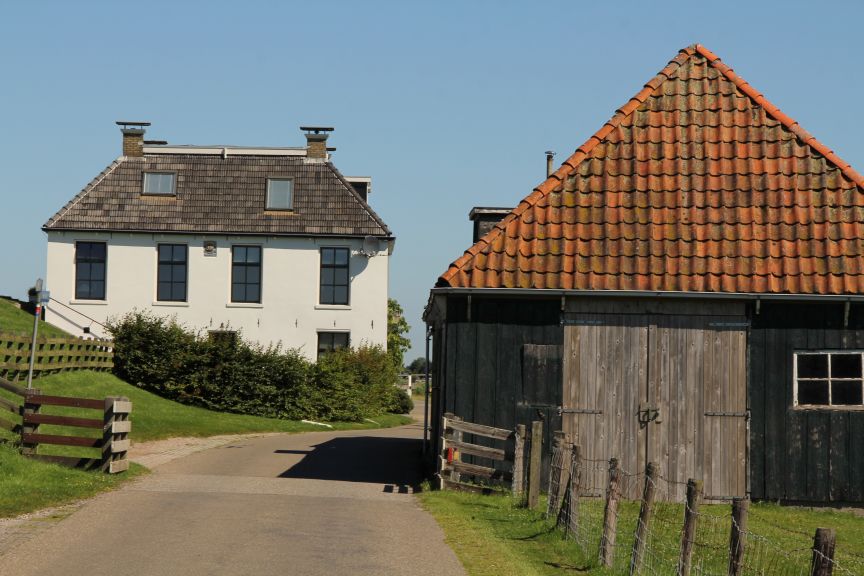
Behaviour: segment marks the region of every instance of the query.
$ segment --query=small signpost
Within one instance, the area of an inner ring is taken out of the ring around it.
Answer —
[[[36,346],[36,341],[38,329],[38,324],[41,314],[42,306],[48,303],[50,299],[50,292],[43,289],[43,280],[38,278],[33,288],[28,291],[28,294],[30,303],[35,304],[34,321],[31,345],[31,351],[27,383],[27,390],[31,389],[35,358]]]

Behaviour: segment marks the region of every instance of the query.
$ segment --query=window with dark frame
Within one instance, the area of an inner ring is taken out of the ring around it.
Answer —
[[[145,172],[143,183],[143,194],[152,195],[176,195],[175,181],[176,182],[175,173],[171,172]]]
[[[75,254],[75,298],[79,300],[105,300],[106,290],[106,242],[77,242]]]
[[[183,244],[158,244],[157,297],[157,301],[185,302],[187,298],[187,246]]]
[[[795,392],[794,404],[798,407],[845,408],[864,408],[864,351],[823,351],[805,352],[801,351],[794,354]]]
[[[261,303],[261,246],[233,246],[232,251],[232,270],[231,301],[241,303]]]
[[[318,332],[318,338],[317,357],[319,358],[330,352],[348,347],[350,343],[350,332]]]
[[[320,279],[320,295],[319,300],[320,304],[343,305],[349,305],[349,248],[321,248]]]
[[[267,181],[266,210],[293,210],[293,179],[287,178],[270,178]]]

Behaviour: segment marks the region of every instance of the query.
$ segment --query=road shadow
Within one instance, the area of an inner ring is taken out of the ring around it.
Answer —
[[[335,438],[314,446],[312,450],[307,452],[301,461],[278,476],[282,478],[298,478],[369,483],[402,486],[416,486],[422,481],[421,468],[421,455],[422,441],[418,439],[381,437],[370,436],[368,437],[353,437]],[[297,451],[277,450],[276,453],[297,453]]]

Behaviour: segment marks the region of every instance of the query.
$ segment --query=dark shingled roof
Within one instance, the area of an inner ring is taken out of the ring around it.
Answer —
[[[43,226],[43,230],[137,231],[156,232],[339,236],[391,236],[391,230],[358,194],[331,163],[310,161],[302,156],[246,155],[227,156],[192,154],[150,154],[142,157],[121,157],[109,166]],[[265,211],[266,182],[269,177],[289,177],[294,179],[294,211]],[[159,196],[141,195],[144,171],[176,171],[176,196]]]

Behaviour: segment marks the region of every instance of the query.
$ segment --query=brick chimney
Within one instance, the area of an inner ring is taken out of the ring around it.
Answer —
[[[123,141],[122,148],[123,156],[132,157],[143,157],[143,139],[145,132],[144,127],[150,126],[150,122],[117,121],[116,124],[121,126],[121,131],[123,135]]]
[[[330,132],[335,129],[331,127],[313,127],[301,126],[300,129],[306,132],[307,148],[306,159],[318,159],[325,160],[328,156],[328,150],[326,143]]]

